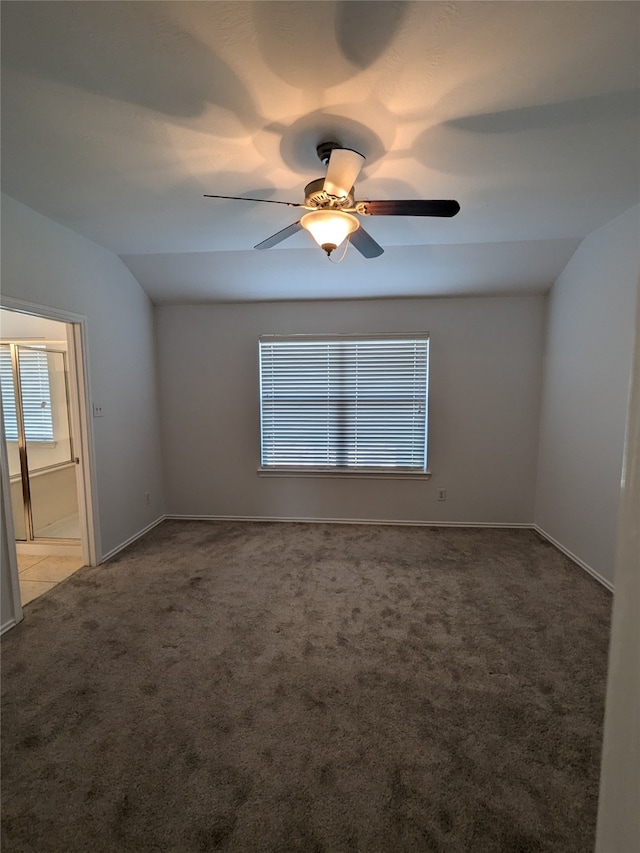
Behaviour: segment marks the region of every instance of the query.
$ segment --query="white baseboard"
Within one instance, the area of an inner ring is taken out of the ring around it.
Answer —
[[[573,553],[536,524],[532,524],[532,529],[548,541],[585,571],[589,574],[608,590],[613,593],[614,591],[614,586],[610,581],[606,579],[590,566]]]
[[[13,617],[8,620],[0,626],[0,636],[6,632],[18,624],[18,620]]]
[[[402,520],[321,518],[218,515],[167,514],[162,516],[103,557],[103,563],[111,558],[165,520],[205,521],[259,522],[329,524],[407,526],[510,529],[531,529],[548,541],[611,592],[614,592],[614,585],[536,524],[527,522],[517,523],[495,522],[466,522]]]
[[[530,529],[534,526],[529,523],[470,522],[407,520],[365,519],[323,518],[297,517],[238,516],[224,515],[204,515],[168,514],[164,517],[169,520],[201,521],[266,522],[329,524],[407,526],[482,528],[499,528]]]
[[[167,518],[167,516],[163,515],[113,549],[102,556],[100,563],[101,564],[111,559],[120,552],[143,536]]]

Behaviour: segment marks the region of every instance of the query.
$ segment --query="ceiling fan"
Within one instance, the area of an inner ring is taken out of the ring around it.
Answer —
[[[327,168],[326,177],[311,181],[305,188],[305,203],[297,203],[263,199],[206,194],[205,197],[277,204],[306,209],[308,212],[295,222],[253,247],[260,250],[271,248],[304,228],[328,256],[347,239],[366,259],[380,256],[384,250],[364,229],[355,214],[362,216],[378,216],[383,215],[453,217],[460,211],[460,204],[454,200],[394,200],[356,201],[354,195],[354,184],[366,158],[357,151],[342,147],[336,141],[327,141],[318,145],[316,150],[320,160]]]

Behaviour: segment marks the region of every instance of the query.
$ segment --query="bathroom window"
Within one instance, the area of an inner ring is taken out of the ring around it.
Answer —
[[[44,348],[19,346],[19,364],[25,439],[34,442],[52,442],[54,438],[51,401],[48,357]],[[11,350],[9,346],[3,345],[0,349],[0,376],[5,432],[6,440],[11,441],[18,441],[18,426],[17,422],[15,388]]]

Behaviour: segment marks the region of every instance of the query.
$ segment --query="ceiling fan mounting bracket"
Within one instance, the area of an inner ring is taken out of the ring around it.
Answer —
[[[323,142],[322,142],[317,146],[316,150],[318,157],[323,164],[323,165],[327,166],[332,150],[342,148],[341,144],[333,140],[328,140]]]

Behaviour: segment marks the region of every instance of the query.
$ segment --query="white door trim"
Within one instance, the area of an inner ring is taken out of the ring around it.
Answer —
[[[68,336],[71,409],[74,426],[78,439],[75,453],[79,458],[78,477],[79,514],[84,563],[94,566],[98,564],[101,547],[98,507],[95,452],[92,420],[89,416],[90,408],[90,380],[87,353],[87,316],[39,304],[29,302],[2,295],[0,299],[0,308],[11,310],[72,324],[73,332]]]
[[[91,451],[93,447],[92,434],[92,420],[88,414],[89,399],[84,356],[85,324],[80,322],[73,322],[68,325],[68,361],[70,392],[70,408],[74,435],[79,437],[73,452],[80,461],[76,468],[76,478],[79,501],[79,520],[84,564],[93,566],[97,565],[99,527],[97,515],[93,510],[97,505],[90,484],[96,481],[92,474],[94,457]]]

